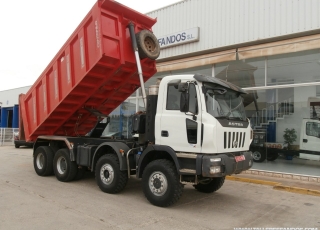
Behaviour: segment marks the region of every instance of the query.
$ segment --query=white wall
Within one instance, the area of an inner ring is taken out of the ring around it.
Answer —
[[[22,87],[14,89],[7,90],[1,91],[0,92],[0,106],[4,108],[7,107],[12,107],[15,105],[19,104],[18,99],[19,101],[19,94],[24,93],[24,94],[29,90],[31,86],[25,86],[27,87]]]

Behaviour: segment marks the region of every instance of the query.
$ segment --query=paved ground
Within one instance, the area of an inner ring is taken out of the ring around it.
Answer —
[[[0,147],[0,229],[140,229],[213,229],[256,228],[269,227],[284,228],[311,227],[320,229],[320,220],[319,216],[320,204],[320,197],[298,194],[275,190],[270,186],[227,180],[222,188],[218,192],[211,194],[203,194],[198,192],[191,186],[185,186],[184,193],[178,204],[168,208],[161,208],[153,206],[146,200],[142,192],[140,180],[131,179],[122,194],[112,195],[101,192],[95,182],[93,175],[89,173],[84,180],[67,183],[58,182],[55,177],[38,177],[33,169],[31,149],[9,147]]]

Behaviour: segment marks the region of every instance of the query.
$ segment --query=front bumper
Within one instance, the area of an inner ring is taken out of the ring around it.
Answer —
[[[203,156],[202,161],[202,173],[201,173],[203,177],[220,177],[233,174],[238,174],[242,172],[251,168],[253,163],[252,153],[253,152],[250,151],[246,152],[241,152],[241,154],[239,154],[244,156],[244,159],[240,161],[236,162],[235,155],[236,154],[231,153],[227,153],[215,155],[207,155]]]

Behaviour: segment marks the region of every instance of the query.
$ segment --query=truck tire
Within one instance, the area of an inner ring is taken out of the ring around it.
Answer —
[[[273,161],[277,159],[278,157],[278,153],[276,152],[271,152],[269,153],[268,151],[267,155],[267,159],[266,157],[267,161]]]
[[[196,185],[194,185],[194,188],[200,192],[207,193],[212,193],[220,189],[224,183],[225,179],[225,177],[216,177],[218,178],[213,178],[209,181],[205,183],[200,183]]]
[[[257,148],[252,150],[253,157],[253,161],[256,162],[263,162],[266,158],[266,151],[263,149],[259,149]]]
[[[15,148],[19,148],[20,146],[21,145],[15,144]]]
[[[149,202],[156,206],[165,207],[169,206],[173,204],[178,201],[182,194],[183,190],[183,185],[180,183],[178,174],[174,163],[166,159],[159,159],[155,160],[148,164],[144,170],[142,177],[143,191],[145,195]]]
[[[119,160],[117,156],[112,154],[108,154],[101,157],[100,157],[96,165],[95,174],[96,181],[99,187],[103,192],[113,194],[118,193],[124,189],[127,183],[128,179],[127,172],[125,171],[121,171],[120,168]]]
[[[53,173],[53,158],[54,154],[52,149],[48,146],[41,146],[37,148],[34,154],[33,165],[34,163],[34,168],[36,172],[39,176],[45,176],[52,175]]]
[[[156,37],[151,31],[147,30],[142,30],[136,34],[136,38],[137,42],[139,55],[140,59],[148,58],[154,60],[158,58],[160,54],[160,48],[159,43]]]
[[[53,164],[54,173],[57,179],[62,182],[66,182],[70,181],[74,179],[77,173],[77,166],[76,162],[72,161],[71,161],[70,157],[69,150],[65,148],[66,149],[59,149],[56,153],[54,157]]]

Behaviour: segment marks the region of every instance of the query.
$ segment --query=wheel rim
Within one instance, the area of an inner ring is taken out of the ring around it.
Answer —
[[[100,172],[100,176],[101,180],[104,184],[109,185],[113,182],[114,178],[114,171],[111,165],[109,164],[105,164],[101,167]]]
[[[36,158],[36,164],[38,168],[39,169],[43,169],[44,163],[44,155],[41,153],[39,153]]]
[[[66,172],[67,168],[67,163],[65,158],[61,156],[60,156],[57,161],[57,169],[60,174],[64,174]]]
[[[261,153],[257,151],[253,152],[253,159],[256,160],[260,160],[261,158]]]
[[[155,44],[153,39],[149,37],[146,37],[144,41],[144,44],[146,48],[149,52],[154,52],[155,48],[156,48],[156,44]]]
[[[161,172],[157,171],[158,172],[153,172],[151,176],[149,178],[149,186],[150,190],[154,195],[158,196],[162,196],[166,192],[168,188],[168,184],[166,176]]]

